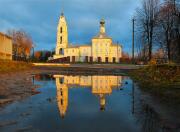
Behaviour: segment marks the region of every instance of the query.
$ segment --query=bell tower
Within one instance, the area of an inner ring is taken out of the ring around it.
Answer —
[[[57,98],[57,103],[59,111],[61,117],[64,118],[66,114],[68,106],[68,87],[65,83],[64,85],[64,78],[63,76],[59,76],[55,75],[56,82]]]
[[[61,13],[61,14],[58,25],[57,30],[57,41],[56,48],[56,52],[54,56],[54,60],[55,59],[59,58],[64,57],[64,49],[68,47],[68,30],[66,20],[64,14],[65,13]]]

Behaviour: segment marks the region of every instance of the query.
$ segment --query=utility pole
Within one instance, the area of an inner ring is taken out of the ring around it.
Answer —
[[[132,114],[134,114],[135,110],[134,112],[135,109],[135,105],[134,107],[135,103],[135,89],[134,82],[132,82]]]
[[[132,62],[134,65],[134,29],[135,19],[133,17],[132,22]]]
[[[32,58],[34,62],[35,56],[35,51],[34,50],[36,46],[34,43],[32,46],[33,51]]]
[[[119,61],[118,48],[119,42],[117,40],[117,64]]]

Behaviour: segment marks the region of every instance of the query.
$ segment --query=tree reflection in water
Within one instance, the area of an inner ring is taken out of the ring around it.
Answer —
[[[164,119],[163,118],[165,117],[160,116],[160,114],[156,112],[157,110],[157,109],[151,106],[146,102],[144,98],[142,98],[142,94],[140,90],[135,86],[134,82],[132,82],[132,114],[135,116],[138,123],[141,127],[141,131],[144,132],[176,132],[180,129],[179,128],[176,124],[171,123]]]

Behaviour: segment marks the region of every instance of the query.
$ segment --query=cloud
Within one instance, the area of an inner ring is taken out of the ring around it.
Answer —
[[[133,15],[135,10],[139,4],[141,0],[4,0],[0,2],[0,24],[1,26],[0,31],[4,32],[10,29],[22,29],[29,33],[32,37],[37,46],[37,49],[51,49],[55,47],[56,41],[56,33],[59,16],[63,9],[67,20],[69,33],[69,42],[72,43],[82,43],[82,44],[91,42],[91,38],[97,34],[99,30],[99,22],[101,18],[105,18],[106,22],[107,34],[113,38],[114,42],[119,41],[123,46],[126,52],[130,50],[131,42],[131,19]]]

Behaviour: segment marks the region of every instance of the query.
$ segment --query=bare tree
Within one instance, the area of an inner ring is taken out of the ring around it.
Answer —
[[[162,41],[163,45],[167,52],[168,60],[169,62],[171,59],[171,45],[173,38],[173,32],[174,22],[174,18],[172,14],[173,14],[174,9],[174,5],[170,1],[166,1],[164,5],[161,8],[158,16],[159,20],[159,28],[158,33],[162,36],[158,38],[160,39],[158,40]]]
[[[141,38],[141,40],[143,40],[141,44],[143,48],[147,48],[148,50],[148,61],[150,61],[152,57],[153,42],[154,38],[154,31],[155,27],[156,27],[159,9],[159,0],[143,0],[142,3],[142,7],[138,9],[137,8],[136,15],[138,25],[137,27],[140,33],[139,34]]]
[[[173,51],[174,53],[172,57],[174,58],[172,59],[179,63],[180,61],[180,0],[173,0],[174,8],[174,17],[175,15],[174,20],[174,28],[173,35],[174,39],[172,43],[173,43]]]
[[[157,37],[162,49],[164,49],[165,52],[166,50],[166,54],[169,62],[172,61],[176,61],[178,62],[180,58],[180,22],[178,15],[177,15],[179,11],[178,5],[176,1],[174,0],[165,0],[160,9],[160,11],[158,17],[159,22],[158,23],[158,29],[156,32]]]

